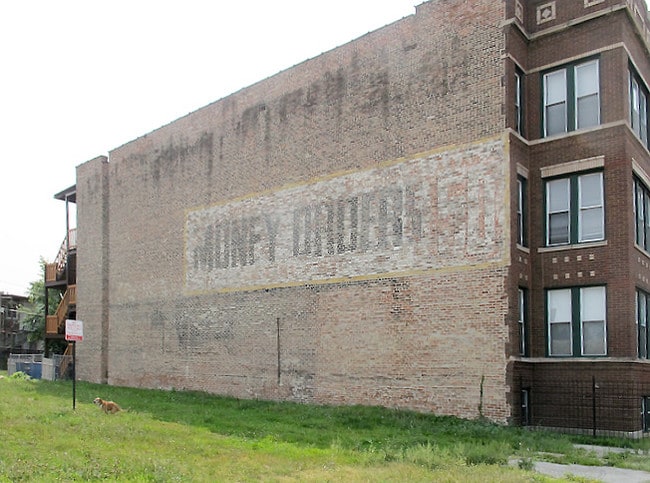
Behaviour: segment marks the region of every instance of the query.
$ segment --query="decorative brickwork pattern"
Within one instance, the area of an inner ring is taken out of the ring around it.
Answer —
[[[557,18],[556,11],[556,2],[554,1],[543,4],[537,7],[537,15],[536,13],[537,25],[542,24],[553,20]]]

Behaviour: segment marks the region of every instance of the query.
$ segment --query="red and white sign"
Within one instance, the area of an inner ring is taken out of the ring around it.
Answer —
[[[67,319],[66,322],[65,336],[65,340],[70,341],[83,341],[83,323],[81,320],[77,320]]]

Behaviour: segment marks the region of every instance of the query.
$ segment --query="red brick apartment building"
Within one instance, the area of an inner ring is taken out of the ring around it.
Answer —
[[[647,328],[650,316],[650,154],[648,150],[649,36],[646,7],[642,0],[432,0],[417,6],[414,14],[232,94],[78,167],[75,187],[58,195],[77,205],[75,308],[84,325],[84,341],[78,345],[78,374],[85,380],[122,385],[201,390],[234,396],[326,404],[370,404],[580,431],[612,431],[637,437],[649,429],[650,366]]]

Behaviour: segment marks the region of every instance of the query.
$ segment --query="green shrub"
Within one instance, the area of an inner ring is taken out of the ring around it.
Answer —
[[[31,378],[29,375],[21,371],[17,371],[10,376],[9,377],[10,379],[19,380],[30,380]]]
[[[465,454],[465,460],[468,465],[478,465],[482,464],[493,465],[498,465],[507,464],[508,458],[511,453],[511,451],[506,443],[498,441],[490,441],[483,443],[466,445]]]

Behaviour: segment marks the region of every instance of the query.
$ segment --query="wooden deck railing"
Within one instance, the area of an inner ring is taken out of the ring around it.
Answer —
[[[57,280],[57,267],[56,263],[49,263],[45,265],[45,281],[48,282],[53,282]]]
[[[68,234],[61,244],[54,262],[46,265],[45,282],[52,282],[56,281],[58,276],[62,274],[65,270],[67,260],[68,250],[75,249],[77,242],[77,228],[69,230]]]
[[[68,312],[69,305],[76,305],[76,285],[69,285],[64,295],[64,296],[60,302],[54,315],[46,315],[46,334],[59,334],[64,327]]]
[[[53,334],[58,334],[58,327],[57,316],[55,315],[47,315],[46,318],[46,332],[48,335]]]

